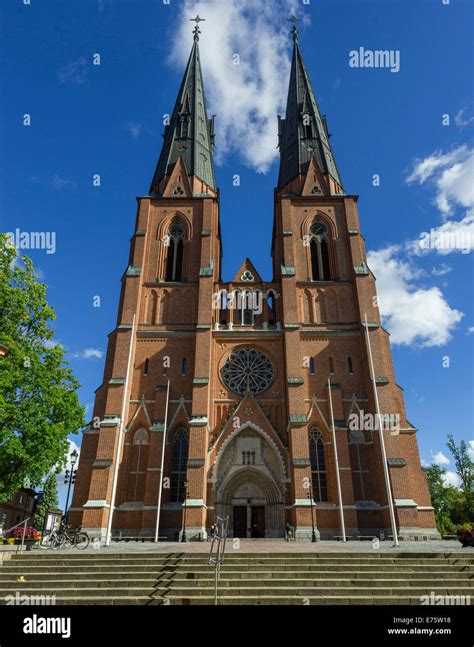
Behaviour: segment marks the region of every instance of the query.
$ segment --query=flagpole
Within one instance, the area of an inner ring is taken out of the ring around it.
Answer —
[[[158,492],[157,514],[155,534],[155,542],[159,542],[159,532],[160,520],[161,504],[162,494],[163,480],[164,468],[165,452],[167,429],[168,412],[169,400],[170,384],[170,380],[168,380],[167,387],[167,394],[166,399],[165,414],[163,434],[162,451],[160,473],[160,478]]]
[[[394,543],[395,547],[399,545],[394,510],[387,460],[383,431],[382,416],[381,416],[377,389],[374,368],[372,352],[367,318],[367,314],[365,312],[365,323],[367,343],[371,370],[371,376],[378,420],[379,433],[382,457],[387,496]]]
[[[111,535],[113,515],[115,506],[119,467],[119,463],[121,455],[124,429],[124,425],[128,401],[128,388],[130,377],[132,358],[133,345],[135,333],[135,327],[136,315],[134,314],[132,326],[130,344],[127,367],[126,378],[124,386],[124,390],[121,415],[120,420],[119,433],[115,458],[114,472],[110,505],[107,528],[105,545],[108,546],[111,540]]]
[[[329,397],[330,411],[332,427],[332,433],[335,457],[336,469],[336,477],[338,493],[339,506],[340,516],[340,520],[343,542],[346,542],[346,535],[344,517],[341,486],[340,479],[340,473],[339,466],[338,453],[336,439],[334,418],[333,409],[332,399],[331,384],[330,378],[328,378],[328,387]]]

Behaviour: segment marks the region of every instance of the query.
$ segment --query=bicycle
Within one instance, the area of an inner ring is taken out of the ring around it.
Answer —
[[[89,536],[79,528],[72,529],[71,527],[64,524],[62,524],[59,531],[59,535],[61,539],[61,548],[66,546],[76,548],[79,550],[84,550],[89,546],[90,540]]]
[[[49,532],[43,534],[38,544],[41,549],[50,549],[57,550],[61,547],[63,543],[63,539],[56,528],[54,528]]]

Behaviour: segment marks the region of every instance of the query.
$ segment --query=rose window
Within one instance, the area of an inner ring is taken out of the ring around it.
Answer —
[[[228,389],[243,396],[247,392],[257,395],[268,389],[274,380],[274,368],[272,362],[266,354],[258,350],[251,348],[241,348],[231,353],[225,362],[221,372],[222,381]]]

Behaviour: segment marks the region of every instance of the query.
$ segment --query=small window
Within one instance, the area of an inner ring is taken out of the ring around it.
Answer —
[[[183,376],[187,375],[187,359],[185,358],[182,359],[181,368],[181,375]]]
[[[351,357],[348,357],[347,362],[348,370],[349,374],[353,375],[353,365]]]
[[[332,376],[334,373],[334,364],[333,359],[331,356],[329,359],[329,372]]]
[[[148,357],[145,361],[144,365],[144,369],[143,373],[146,377],[148,375],[149,369],[149,360]]]
[[[311,357],[310,359],[309,366],[310,370],[310,374],[313,375],[315,374],[315,361],[314,357]]]

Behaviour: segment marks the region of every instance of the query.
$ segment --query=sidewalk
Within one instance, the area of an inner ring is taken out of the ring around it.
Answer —
[[[463,549],[458,540],[400,541],[398,548],[394,547],[392,541],[380,541],[378,546],[373,546],[372,541],[349,541],[345,543],[336,541],[302,542],[287,542],[283,540],[267,540],[235,539],[229,538],[226,544],[226,554],[237,553],[292,553],[296,554],[333,553],[369,553],[373,554],[377,552],[388,553],[449,553],[458,552],[468,556],[474,556],[474,551],[471,547]],[[167,542],[149,542],[133,541],[127,542],[123,541],[119,543],[113,542],[110,546],[97,548],[92,544],[84,552],[73,549],[64,549],[57,551],[37,551],[58,555],[72,553],[77,554],[104,552],[112,554],[117,553],[156,553],[160,554],[173,553],[193,553],[198,554],[209,553],[211,542],[191,542],[187,543]]]

